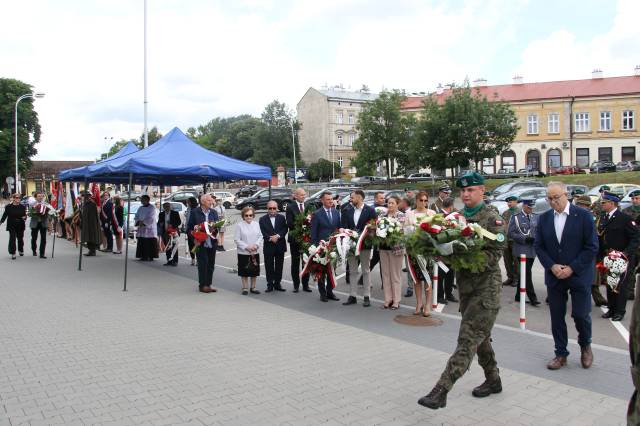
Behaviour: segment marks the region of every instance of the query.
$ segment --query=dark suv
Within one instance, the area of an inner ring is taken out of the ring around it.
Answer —
[[[267,202],[271,199],[277,202],[280,211],[284,211],[288,202],[291,198],[291,189],[285,188],[272,188],[270,198],[268,189],[262,189],[251,196],[238,202],[235,207],[237,210],[241,210],[245,207],[250,206],[257,210],[262,209],[266,209]]]
[[[613,162],[605,160],[601,161],[596,161],[591,164],[590,168],[590,172],[593,173],[616,172],[616,166]]]

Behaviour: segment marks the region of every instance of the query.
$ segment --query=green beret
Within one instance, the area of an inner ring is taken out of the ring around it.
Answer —
[[[572,195],[581,195],[585,193],[584,189],[580,188],[577,188],[572,191]]]
[[[483,185],[485,180],[483,176],[476,172],[468,172],[457,179],[456,183],[456,187],[463,188],[474,186]]]
[[[629,193],[629,197],[633,197],[640,196],[640,190],[635,190]]]
[[[517,201],[518,199],[518,197],[514,196],[509,196],[505,198],[505,201],[509,202],[512,201]]]
[[[607,185],[602,185],[599,190],[599,192],[610,191],[610,187]]]

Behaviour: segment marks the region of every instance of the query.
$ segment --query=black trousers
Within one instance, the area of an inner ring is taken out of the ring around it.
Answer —
[[[16,252],[16,239],[17,241],[17,246],[20,253],[24,253],[24,229],[9,229],[9,239],[8,248],[9,254],[14,255]]]
[[[535,258],[526,258],[526,276],[525,280],[526,284],[526,293],[529,301],[537,301],[537,295],[536,295],[532,280],[532,267],[535,261]],[[518,280],[518,287],[516,287],[515,301],[520,301],[519,284]],[[518,272],[520,260],[516,258]],[[519,274],[517,276],[519,279]]]
[[[38,235],[40,233],[40,241],[39,252],[40,256],[44,256],[45,253],[47,236],[46,237],[47,229],[42,223],[38,223],[36,228],[31,228],[31,247],[33,252],[36,252],[38,247],[37,243]]]
[[[440,299],[453,298],[453,288],[455,276],[455,271],[451,268],[448,269],[450,270],[446,273],[441,269],[439,267],[438,274],[439,279],[438,284],[438,298]]]
[[[208,287],[212,286],[213,273],[215,268],[215,262],[217,247],[217,241],[214,240],[213,247],[207,248],[201,245],[196,254],[197,259],[198,277],[199,288]]]
[[[192,235],[187,235],[187,240],[189,252],[189,254],[192,260],[195,259],[195,254],[191,251],[194,249],[195,245],[195,241]]]
[[[635,274],[630,273],[625,275],[625,279],[620,281],[617,288],[617,293],[613,291],[609,285],[606,285],[607,305],[609,310],[613,315],[618,314],[624,316],[626,312],[626,303],[628,299],[629,280],[635,280]],[[630,261],[629,266],[634,266]],[[606,283],[606,277],[604,279]]]
[[[172,257],[171,255],[174,249],[173,245],[170,248],[168,245],[165,251],[167,260],[167,262],[171,262],[177,264],[179,255],[179,250],[175,250],[175,255]]]
[[[268,287],[279,286],[281,282],[282,278],[282,273],[284,261],[285,252],[273,254],[267,254],[265,251],[264,255],[266,276],[267,282]]]
[[[320,293],[321,297],[329,297],[333,296],[333,289],[331,283],[330,283],[326,274],[323,274],[318,281],[317,285],[319,293]]]
[[[305,275],[304,277],[300,278],[300,266],[302,263],[302,259],[299,245],[294,242],[290,242],[291,260],[291,266],[290,268],[294,289],[298,289],[302,280],[303,288],[308,288],[309,282],[309,274]]]
[[[113,234],[111,229],[111,225],[108,223],[103,223],[102,226],[103,233],[105,237],[107,245],[106,250],[108,251],[112,251],[113,249]]]

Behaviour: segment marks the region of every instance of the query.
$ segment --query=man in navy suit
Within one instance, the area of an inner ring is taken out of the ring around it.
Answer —
[[[301,248],[294,238],[291,232],[289,233],[288,240],[290,244],[291,256],[291,274],[295,293],[299,293],[300,282],[302,282],[303,292],[311,292],[309,285],[309,276],[308,274],[301,278],[300,279]],[[302,188],[297,188],[293,193],[294,201],[289,204],[286,210],[286,219],[289,230],[290,231],[294,230],[295,221],[298,215],[305,214],[305,208],[304,204],[306,196],[306,191]]]
[[[598,250],[598,242],[593,219],[588,211],[569,203],[566,185],[559,182],[550,182],[547,189],[547,198],[552,209],[542,214],[539,218],[534,245],[536,253],[545,270],[545,283],[547,287],[555,349],[555,357],[547,365],[548,369],[557,370],[566,364],[569,353],[567,349],[568,338],[565,320],[567,293],[571,295],[572,313],[578,334],[578,342],[581,348],[581,363],[583,368],[589,368],[593,361],[591,346],[592,327],[591,316],[591,287],[594,277],[594,260]]]
[[[259,223],[262,235],[264,240],[263,249],[267,281],[267,288],[266,292],[279,291],[286,291],[281,285],[282,273],[285,253],[287,249],[285,237],[288,231],[286,220],[282,215],[278,214],[278,206],[276,202],[272,200],[267,203],[268,214],[261,217]]]
[[[351,199],[352,205],[344,210],[341,216],[341,227],[362,233],[369,222],[376,219],[377,215],[373,207],[369,206],[364,203],[365,194],[362,190],[358,189],[351,193]],[[370,306],[371,283],[370,278],[369,261],[372,249],[368,248],[360,251],[360,256],[348,255],[348,269],[350,288],[350,295],[347,301],[342,305],[349,305],[356,304],[357,287],[358,287],[356,279],[359,261],[362,269],[363,281],[363,291],[364,299],[363,306],[366,307]]]
[[[312,242],[315,246],[322,240],[328,241],[332,233],[336,231],[340,225],[340,216],[337,210],[335,209],[331,192],[325,191],[321,196],[322,206],[314,212],[311,224],[311,236]],[[321,301],[326,302],[330,300],[338,301],[339,299],[334,295],[332,285],[328,282],[326,274],[323,274],[318,281],[318,287]]]
[[[215,262],[217,247],[217,238],[209,236],[201,245],[196,253],[198,273],[199,291],[205,293],[210,293],[218,291],[212,285],[212,279],[215,266]],[[187,233],[191,232],[195,226],[208,222],[214,222],[218,221],[218,216],[215,210],[212,210],[213,200],[210,194],[202,194],[200,197],[200,207],[192,210],[188,220]]]

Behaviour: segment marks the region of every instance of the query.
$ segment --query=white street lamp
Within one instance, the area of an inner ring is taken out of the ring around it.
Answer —
[[[19,193],[21,192],[21,183],[19,178],[18,165],[18,105],[21,100],[29,98],[41,98],[46,95],[43,93],[28,93],[21,96],[16,100],[15,107],[14,121],[15,127],[14,129],[15,133],[15,178],[16,192]]]
[[[280,118],[276,120],[280,120],[278,121],[286,120],[290,126],[291,130],[292,140],[293,158],[294,172],[294,181],[297,186],[297,169],[296,158],[295,139],[295,135],[294,122],[293,117],[290,121],[284,117],[280,117]]]

